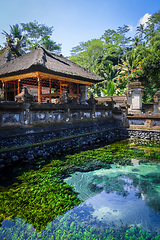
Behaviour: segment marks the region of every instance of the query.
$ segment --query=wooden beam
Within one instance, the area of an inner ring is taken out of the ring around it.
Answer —
[[[52,74],[45,73],[39,72],[31,72],[33,73],[29,73],[12,76],[6,77],[0,77],[0,80],[5,82],[14,80],[30,78],[40,78],[42,79],[47,78],[47,79],[49,78],[53,80],[63,81],[76,83],[91,86],[95,83],[97,82],[91,82],[88,81],[75,79],[73,76],[73,78],[60,76]],[[92,81],[92,79],[90,80]]]
[[[6,82],[8,81],[22,79],[31,78],[35,77],[36,79],[37,75],[37,72],[31,72],[33,73],[29,73],[18,75],[6,77],[0,77],[0,80]]]
[[[61,97],[63,95],[59,93],[59,92],[57,93],[45,94],[41,94],[41,97],[50,97],[48,98],[53,97]]]
[[[94,83],[86,81],[76,79],[72,78],[64,77],[56,75],[46,73],[38,72],[41,78],[51,78],[53,80],[63,81],[77,83],[87,85],[92,86]]]

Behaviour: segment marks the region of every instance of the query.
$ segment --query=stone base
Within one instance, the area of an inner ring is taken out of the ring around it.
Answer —
[[[128,109],[128,114],[142,114],[142,109]]]

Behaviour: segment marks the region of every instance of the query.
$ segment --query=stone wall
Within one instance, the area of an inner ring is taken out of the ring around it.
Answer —
[[[44,123],[48,123],[69,122],[75,120],[91,119],[112,118],[113,116],[113,107],[110,105],[106,106],[102,105],[94,105],[92,106],[84,104],[64,104],[42,103],[25,103],[9,102],[0,102],[0,127],[2,128],[8,126],[25,126],[35,124]],[[122,116],[123,115],[121,111],[114,113],[114,117],[119,119],[123,119]]]
[[[160,141],[160,131],[152,130],[148,130],[132,129],[128,129],[127,132],[128,132],[128,136],[131,138],[140,138],[148,140],[153,140]]]
[[[87,145],[92,145],[96,143],[103,142],[106,144],[112,143],[112,142],[123,139],[128,137],[127,132],[121,129],[121,121],[116,120],[112,119],[108,119],[108,120],[89,122],[78,124],[71,124],[69,128],[65,126],[58,129],[48,130],[45,132],[39,132],[27,134],[19,135],[12,135],[9,137],[0,137],[0,148],[4,150],[0,152],[0,168],[4,167],[18,161],[27,162],[32,162],[34,158],[41,157],[46,157],[51,154],[55,154],[57,151],[64,152],[69,148],[75,149],[80,148]],[[30,146],[26,145],[33,144]],[[7,150],[10,148],[10,151]]]
[[[127,115],[126,118],[127,120],[128,118],[129,126],[133,125],[136,126],[138,125],[144,127],[149,128],[157,126],[160,126],[160,114],[136,114],[132,115]]]

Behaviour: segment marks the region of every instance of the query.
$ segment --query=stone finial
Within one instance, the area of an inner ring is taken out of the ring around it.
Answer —
[[[136,74],[135,81],[131,82],[128,87],[128,90],[130,90],[134,88],[139,88],[143,89],[144,87],[143,88],[141,81],[140,83],[139,78]]]
[[[154,96],[154,102],[158,102],[156,103],[160,102],[160,91],[157,91]]]
[[[85,101],[91,106],[97,105],[95,104],[99,101],[97,100],[92,96],[94,95],[91,95],[89,99]]]
[[[67,104],[72,103],[73,100],[71,100],[73,99],[68,96],[68,93],[64,93],[62,97],[59,99],[59,103],[63,104]]]

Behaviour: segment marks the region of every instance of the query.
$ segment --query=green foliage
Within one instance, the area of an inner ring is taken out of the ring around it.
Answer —
[[[53,26],[49,27],[44,24],[40,24],[36,21],[32,22],[26,23],[21,23],[20,26],[17,24],[10,26],[10,34],[3,30],[2,34],[5,36],[6,40],[6,44],[10,43],[10,46],[14,45],[15,46],[17,51],[22,54],[27,51],[30,50],[34,49],[36,46],[41,45],[46,49],[52,51],[60,51],[61,49],[61,45],[53,41],[50,37],[52,36],[53,32]]]
[[[99,55],[103,54],[104,49],[103,45],[103,41],[102,41],[99,39],[91,39],[93,40],[88,40],[90,41],[80,43],[78,46],[74,47],[71,51],[72,55],[69,59],[72,61],[73,61],[83,67],[91,71],[95,72],[96,68],[96,63],[99,57]]]
[[[138,75],[145,88],[148,92],[152,99],[155,92],[160,89],[160,37],[160,10],[151,16],[148,21],[146,25],[141,24],[137,27],[136,36],[132,39],[126,36],[126,32],[127,34],[130,28],[126,25],[120,27],[119,26],[117,30],[107,29],[104,33],[100,39],[95,39],[85,42],[81,43],[76,47],[72,49],[72,55],[69,59],[80,65],[94,72],[104,78],[105,81],[110,81],[108,74],[108,69],[110,65],[114,66],[117,71],[117,79],[113,82],[117,81],[114,94],[117,95],[122,95],[127,89],[129,83],[135,80],[135,75]],[[95,96],[103,96],[102,92],[108,95],[106,91],[107,84],[101,83],[100,84],[96,84],[89,89],[89,95],[93,94]],[[145,94],[143,101],[144,103],[148,103],[150,101],[150,97]]]

